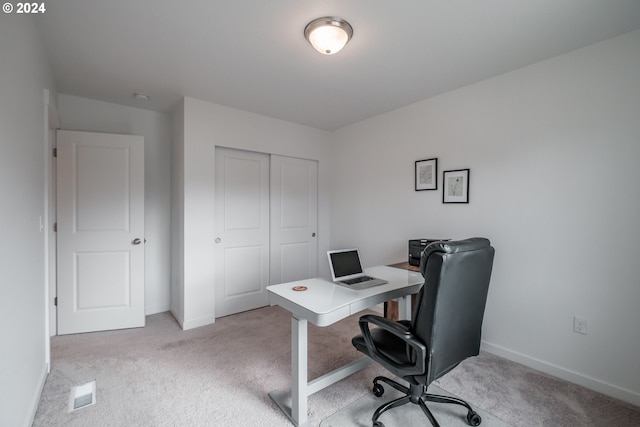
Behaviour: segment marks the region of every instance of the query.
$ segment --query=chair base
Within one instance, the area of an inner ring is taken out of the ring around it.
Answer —
[[[379,376],[374,379],[373,393],[380,398],[384,392],[384,388],[378,383],[382,382],[387,384],[406,395],[384,404],[377,409],[372,417],[373,427],[385,427],[378,419],[387,410],[409,403],[418,404],[426,415],[433,427],[439,427],[439,424],[427,406],[425,402],[448,403],[464,406],[467,410],[466,422],[472,426],[478,426],[481,422],[481,418],[471,407],[466,401],[454,397],[431,394],[426,393],[427,387],[422,385],[417,385],[411,384],[407,387],[395,381],[385,377]]]

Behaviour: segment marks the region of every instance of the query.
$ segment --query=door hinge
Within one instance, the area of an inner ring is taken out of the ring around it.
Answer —
[[[57,158],[57,148],[53,148],[53,157]]]
[[[56,232],[57,232],[57,222],[53,224],[53,231]]]
[[[58,297],[55,297],[54,300],[54,306],[57,306],[58,304]]]

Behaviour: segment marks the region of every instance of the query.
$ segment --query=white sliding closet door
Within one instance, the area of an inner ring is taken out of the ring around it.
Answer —
[[[217,147],[215,166],[215,230],[215,299],[215,317],[220,317],[268,305],[266,290],[267,285],[317,276],[317,173],[318,165],[316,161]]]
[[[215,317],[224,316],[268,305],[266,291],[269,275],[269,155],[265,154],[217,147],[215,154],[215,227],[216,231],[215,238]]]
[[[317,161],[272,155],[271,160],[271,263],[271,272],[270,283],[274,284],[310,278],[317,276],[317,187],[318,165]]]

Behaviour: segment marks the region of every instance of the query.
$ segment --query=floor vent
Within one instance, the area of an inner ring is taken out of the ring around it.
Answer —
[[[96,382],[97,381],[93,380],[89,382],[78,386],[72,386],[69,398],[68,412],[72,412],[92,405],[96,403]]]

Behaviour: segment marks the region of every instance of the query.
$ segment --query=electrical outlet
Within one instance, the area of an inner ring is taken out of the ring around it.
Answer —
[[[575,333],[577,333],[585,335],[587,334],[587,321],[585,318],[578,316],[574,316],[574,325],[573,329]]]

